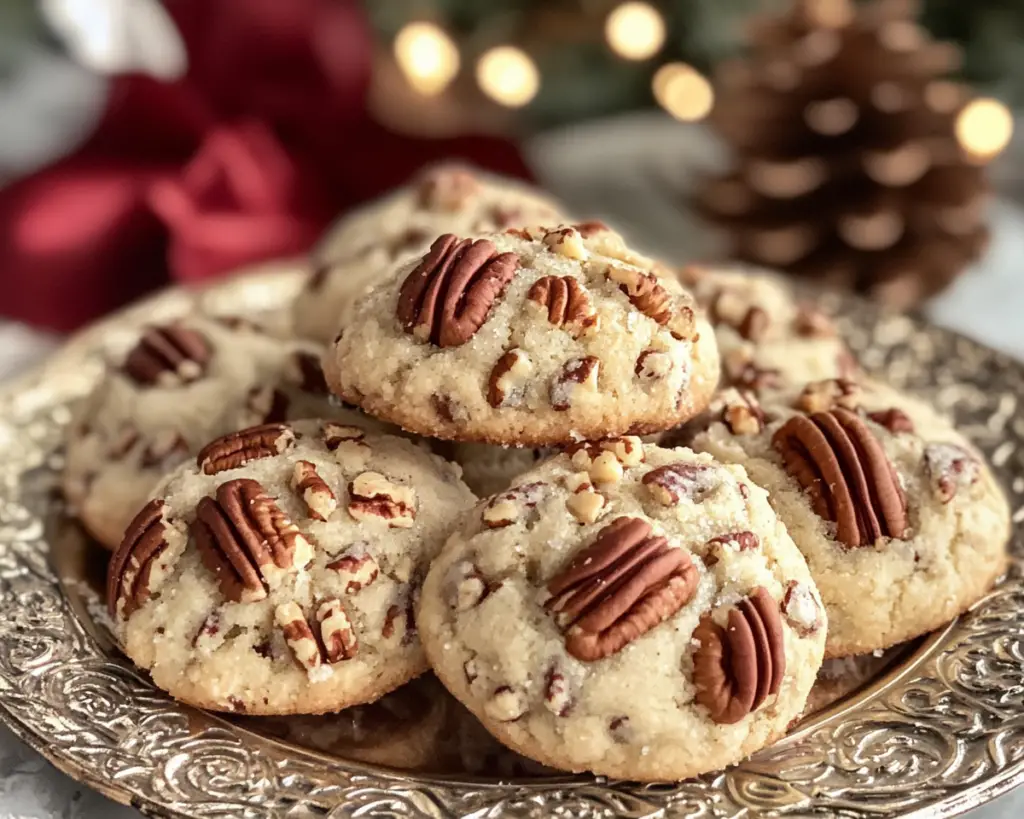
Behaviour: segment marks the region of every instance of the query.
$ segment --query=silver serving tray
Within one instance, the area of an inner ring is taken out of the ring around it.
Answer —
[[[1024,781],[1024,448],[1024,416],[1018,413],[1019,396],[1024,396],[1024,365],[954,334],[902,316],[881,316],[874,308],[852,298],[838,305],[843,331],[867,368],[929,398],[951,414],[991,460],[1011,498],[1015,526],[1010,574],[973,611],[915,645],[876,660],[867,679],[824,681],[816,694],[819,705],[840,697],[802,721],[786,739],[732,769],[681,783],[648,786],[548,772],[500,750],[429,677],[372,706],[322,718],[264,719],[211,715],[172,702],[118,654],[110,638],[96,590],[104,572],[104,555],[68,520],[56,489],[64,431],[73,403],[88,392],[102,372],[101,346],[140,323],[198,308],[255,313],[285,305],[299,283],[293,275],[273,274],[228,281],[200,294],[170,290],[94,326],[73,339],[43,367],[0,391],[0,716],[21,738],[74,778],[152,816],[197,817],[458,817],[781,817],[951,817],[978,806]]]

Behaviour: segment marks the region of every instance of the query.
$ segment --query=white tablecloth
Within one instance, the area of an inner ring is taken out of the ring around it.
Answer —
[[[672,180],[681,190],[695,171],[714,161],[715,148],[701,128],[671,123],[657,115],[636,115],[594,126],[584,126],[534,139],[528,151],[539,178],[578,214],[604,218],[636,237],[638,243],[671,259],[699,258],[707,252],[709,235],[675,206],[664,180]],[[992,212],[994,239],[987,255],[978,266],[927,309],[930,319],[1024,359],[1024,275],[1019,271],[1024,254],[1024,209],[1008,202],[998,202]],[[140,819],[136,810],[117,806],[66,777],[13,737],[6,729],[0,727],[0,819]],[[52,335],[36,333],[24,327],[0,322],[0,381],[45,356],[58,342]],[[1024,793],[1021,789],[972,814],[970,819],[1019,819],[1024,813]]]

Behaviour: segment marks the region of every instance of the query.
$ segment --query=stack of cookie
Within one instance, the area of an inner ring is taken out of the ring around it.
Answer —
[[[974,604],[1004,569],[1009,516],[1002,494],[975,448],[927,407],[863,376],[827,316],[798,302],[770,275],[689,268],[678,273],[629,249],[620,235],[600,223],[573,223],[542,195],[457,169],[442,168],[340,224],[314,253],[314,273],[293,307],[293,339],[277,337],[251,322],[198,315],[147,328],[119,357],[71,427],[65,492],[86,527],[104,544],[119,545],[110,562],[107,593],[113,628],[125,652],[167,693],[199,707],[250,714],[320,714],[374,701],[428,670],[504,745],[545,766],[650,781],[682,779],[734,763],[783,735],[804,710],[822,660],[874,652],[925,633]],[[329,344],[317,368],[317,342]]]

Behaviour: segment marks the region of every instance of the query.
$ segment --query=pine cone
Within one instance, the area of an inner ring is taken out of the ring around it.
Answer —
[[[914,21],[918,4],[912,0],[876,0],[860,7],[847,0],[798,0],[782,18],[759,18],[750,29],[752,57],[723,66],[718,79],[719,96],[711,121],[734,152],[733,171],[705,182],[698,195],[697,209],[724,228],[733,241],[733,255],[744,261],[778,268],[864,292],[892,306],[904,309],[944,289],[984,248],[989,238],[983,212],[988,189],[981,160],[964,151],[955,137],[956,118],[969,100],[968,89],[940,78],[958,66],[959,53],[953,45],[933,41]]]

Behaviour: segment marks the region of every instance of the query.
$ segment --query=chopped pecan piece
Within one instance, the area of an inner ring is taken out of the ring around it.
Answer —
[[[530,708],[526,694],[521,690],[507,685],[496,688],[491,697],[484,705],[484,711],[488,717],[498,722],[513,722],[525,715]]]
[[[348,511],[356,520],[385,520],[390,528],[409,528],[413,526],[416,514],[416,495],[412,488],[396,484],[390,481],[382,474],[375,472],[364,472],[357,476],[349,485],[349,500]]]
[[[729,389],[723,396],[723,406],[721,414],[722,421],[734,435],[755,435],[764,429],[766,422],[766,416],[755,393],[748,390],[741,390]]]
[[[337,508],[337,501],[333,492],[317,471],[315,464],[306,460],[299,460],[295,466],[292,479],[292,487],[304,501],[311,517],[321,521],[326,521]]]
[[[836,407],[855,410],[859,407],[862,393],[860,385],[854,381],[844,378],[826,379],[808,383],[804,388],[794,403],[795,408],[808,413],[825,412]]]
[[[550,390],[550,401],[553,408],[557,411],[564,411],[570,408],[578,391],[584,390],[593,392],[597,391],[600,366],[600,361],[595,356],[586,357],[573,359],[565,363],[559,373],[552,382]]]
[[[723,551],[729,548],[731,544],[735,544],[735,549],[741,552],[758,549],[761,542],[755,533],[747,531],[729,533],[711,538],[707,543],[708,550],[704,560],[706,566],[711,567],[716,565],[719,561]]]
[[[495,496],[487,503],[482,512],[482,519],[485,526],[492,529],[505,527],[517,522],[543,499],[547,492],[547,485],[541,481],[515,486]]]
[[[124,362],[123,369],[126,375],[138,384],[147,385],[173,386],[193,382],[205,374],[207,365],[212,355],[212,351],[208,341],[201,333],[178,325],[166,325],[147,328]]]
[[[670,547],[665,537],[654,535],[650,524],[638,518],[622,517],[605,526],[591,545],[576,555],[567,568],[548,583],[547,588],[552,596],[545,605],[567,627],[566,650],[581,661],[594,661],[613,654],[673,615],[691,599],[698,583],[699,573],[688,554],[680,549]]]
[[[757,342],[765,338],[770,326],[770,320],[766,311],[759,307],[751,306],[736,329],[742,338],[750,341]]]
[[[724,385],[736,387],[740,389],[758,391],[780,387],[782,383],[781,373],[778,369],[760,367],[751,359],[749,351],[737,349],[725,354],[722,359],[722,370]]]
[[[197,466],[207,475],[217,474],[224,471],[238,468],[254,460],[280,455],[290,449],[295,441],[295,434],[291,427],[283,424],[275,423],[252,427],[225,435],[212,441],[201,449],[197,456]]]
[[[169,528],[162,518],[166,506],[162,500],[152,500],[141,509],[128,526],[120,544],[110,561],[107,578],[107,603],[110,616],[126,618],[144,604],[163,582],[170,567],[163,564],[161,559],[168,547],[167,533]]]
[[[277,606],[275,610],[275,620],[282,631],[286,642],[298,662],[311,678],[318,677],[317,673],[323,664],[323,656],[319,645],[301,608],[295,602],[287,602]]]
[[[467,206],[480,190],[480,183],[472,173],[464,168],[452,167],[441,167],[425,172],[418,183],[418,198],[422,207],[435,211],[458,212]]]
[[[906,413],[896,407],[881,411],[868,412],[866,417],[885,428],[894,434],[907,433],[912,433],[916,430],[913,421]]]
[[[837,540],[851,548],[872,545],[881,537],[902,538],[908,525],[906,499],[895,471],[879,441],[860,417],[847,409],[838,408],[828,412],[816,413],[810,416],[794,416],[774,433],[772,444],[781,453],[786,470],[806,492],[816,515],[837,524]]]
[[[656,501],[665,506],[678,504],[684,498],[696,503],[700,503],[721,484],[721,478],[718,470],[711,466],[681,462],[658,467],[651,470],[642,478],[642,482]]]
[[[786,592],[781,605],[781,610],[790,626],[802,637],[807,637],[817,632],[823,625],[820,606],[809,586],[791,580],[787,585]]]
[[[373,556],[364,551],[365,544],[359,544],[359,546],[350,548],[344,555],[326,565],[327,569],[338,573],[346,583],[345,588],[345,594],[355,594],[375,581],[379,573],[379,567]]]
[[[580,260],[585,260],[589,255],[583,241],[583,236],[574,226],[563,226],[546,232],[542,240],[545,245],[553,252],[571,259]]]
[[[449,595],[451,606],[454,610],[461,612],[470,610],[480,604],[491,591],[490,587],[477,566],[466,559],[453,565],[450,570],[448,580],[450,588]]]
[[[440,347],[460,346],[470,340],[487,319],[494,303],[502,294],[519,269],[519,258],[513,253],[498,254],[495,245],[488,240],[459,239],[450,233],[437,239],[419,264],[408,276],[401,287],[398,302],[397,315],[405,330],[424,342],[428,341]]]
[[[214,575],[224,596],[233,602],[248,602],[264,599],[267,593],[263,582],[275,586],[283,573],[301,569],[313,558],[312,546],[256,480],[236,479],[220,485],[216,491],[216,498],[204,497],[198,502],[191,532],[203,563]]]
[[[527,298],[546,309],[548,321],[553,325],[563,327],[575,337],[579,337],[587,331],[597,327],[598,319],[587,292],[577,279],[571,276],[560,277],[549,275],[537,280],[528,291]]]
[[[620,285],[620,289],[627,295],[631,303],[639,310],[660,325],[665,326],[677,339],[686,340],[694,338],[696,329],[695,314],[690,306],[675,307],[672,297],[659,281],[657,276],[632,267],[620,267],[612,264],[606,271],[607,277]]]
[[[507,351],[497,361],[490,375],[488,389],[488,402],[492,407],[515,406],[522,403],[527,382],[533,371],[533,366],[527,354],[518,347]]]
[[[333,664],[350,659],[356,654],[358,647],[358,642],[351,622],[343,608],[341,601],[337,599],[331,599],[321,604],[316,613],[316,619],[320,625],[322,642],[324,649],[324,658],[328,663]]]
[[[606,452],[610,452],[620,464],[626,467],[636,466],[644,462],[645,457],[642,440],[636,436],[630,435],[596,441],[590,441],[571,444],[564,449],[565,453],[570,456],[574,465],[583,468],[589,469],[596,458]]]
[[[403,644],[408,644],[416,635],[415,619],[413,609],[413,600],[412,596],[404,595],[404,602],[401,598],[399,603],[391,605],[386,613],[381,633],[385,640],[394,641],[399,641]]]
[[[709,710],[711,719],[718,724],[734,724],[759,708],[769,697],[779,692],[786,667],[783,630],[778,605],[765,588],[759,586],[753,593],[728,611],[727,627],[718,626],[709,613],[702,618],[692,638],[700,645],[693,657],[693,678],[697,691],[695,700]]]
[[[547,673],[545,683],[544,705],[555,716],[564,717],[568,715],[574,705],[574,701],[568,680],[563,673],[553,667]]]
[[[581,473],[567,477],[565,483],[572,494],[566,502],[566,506],[570,512],[581,524],[587,524],[594,523],[601,515],[607,503],[606,498],[595,490],[588,473]]]
[[[650,382],[661,380],[668,377],[676,365],[670,353],[660,350],[646,349],[638,357],[634,369],[635,374],[641,381]]]
[[[933,494],[943,504],[949,504],[961,489],[967,489],[980,479],[980,463],[972,454],[962,447],[953,444],[933,443],[924,447],[924,465],[932,483]]]

